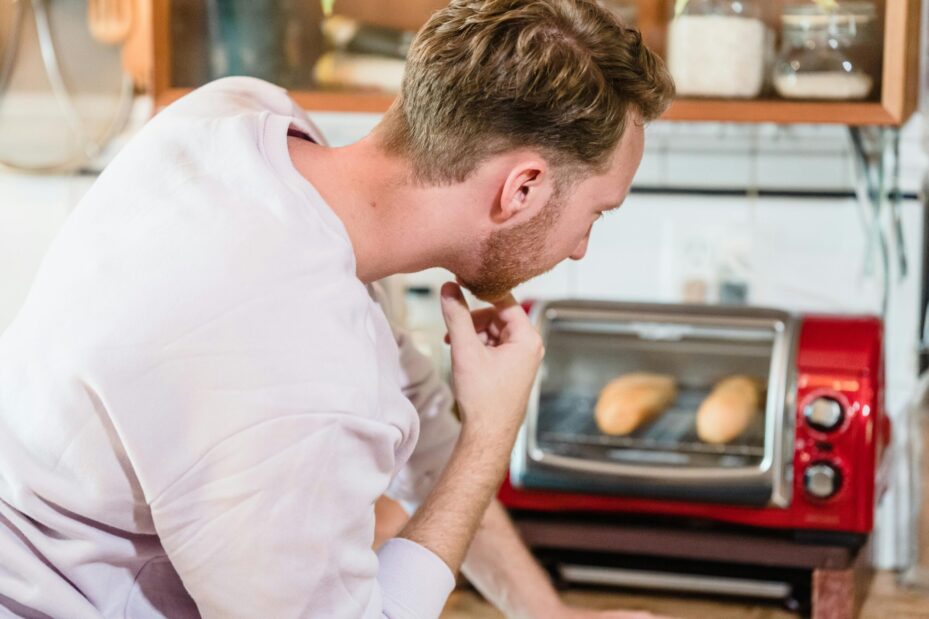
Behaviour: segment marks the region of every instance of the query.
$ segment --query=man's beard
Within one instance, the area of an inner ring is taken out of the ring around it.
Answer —
[[[487,302],[493,302],[502,298],[518,285],[553,268],[556,265],[544,265],[543,260],[550,233],[561,213],[563,205],[557,191],[536,216],[524,223],[495,232],[485,241],[481,251],[481,263],[476,277],[471,281],[459,277],[459,282],[476,297]]]

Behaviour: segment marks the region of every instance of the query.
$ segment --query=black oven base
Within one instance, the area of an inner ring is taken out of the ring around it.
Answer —
[[[633,588],[642,588],[636,572],[647,574],[653,584],[666,574],[666,581],[688,583],[687,575],[720,584],[720,588],[701,595],[739,595],[738,587],[751,591],[750,581],[757,583],[760,595],[793,611],[819,619],[826,616],[852,619],[870,581],[868,536],[830,533],[814,535],[809,532],[777,532],[684,519],[623,517],[619,520],[584,514],[541,514],[517,511],[512,513],[514,521],[525,541],[557,581],[579,580],[570,576],[593,571],[587,568],[600,568],[631,580]],[[775,590],[781,584],[786,594],[780,599],[764,594]],[[821,615],[827,607],[831,612],[840,607],[845,609],[837,614]],[[739,585],[726,592],[726,580]],[[629,587],[619,580],[614,585]],[[659,588],[650,583],[647,588]]]

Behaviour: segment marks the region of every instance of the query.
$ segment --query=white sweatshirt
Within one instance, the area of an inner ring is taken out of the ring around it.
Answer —
[[[373,553],[374,501],[385,492],[414,506],[425,497],[447,459],[457,435],[448,392],[429,365],[392,327],[356,274],[353,248],[341,221],[290,162],[286,138],[289,127],[322,142],[315,127],[281,88],[251,78],[228,78],[203,87],[158,114],[110,164],[67,221],[47,255],[21,312],[0,339],[0,615],[77,619],[107,617],[150,618],[437,617],[455,581],[444,561],[409,540],[394,539]]]

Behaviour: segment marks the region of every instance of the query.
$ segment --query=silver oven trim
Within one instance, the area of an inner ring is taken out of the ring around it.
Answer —
[[[693,469],[599,462],[548,453],[540,448],[537,441],[537,424],[541,383],[541,371],[533,386],[526,416],[511,457],[511,470],[517,477],[529,469],[540,467],[550,470],[576,471],[602,480],[619,476],[632,481],[670,481],[697,489],[711,484],[716,487],[740,484],[753,481],[769,484],[772,490],[768,505],[784,508],[791,503],[796,376],[795,364],[799,327],[798,318],[786,312],[768,309],[639,304],[589,301],[558,301],[535,304],[530,316],[546,342],[553,319],[626,323],[640,322],[694,325],[698,328],[733,330],[750,327],[772,329],[774,336],[765,411],[779,411],[780,414],[766,415],[764,454],[758,466],[735,468],[716,467]]]

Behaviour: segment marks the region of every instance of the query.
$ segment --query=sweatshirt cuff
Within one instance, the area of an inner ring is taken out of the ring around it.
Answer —
[[[384,614],[393,619],[437,619],[445,606],[448,597],[455,585],[455,578],[447,564],[431,551],[413,541],[403,538],[392,538],[383,544],[377,553],[379,561],[378,581],[382,592]]]

